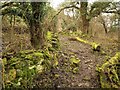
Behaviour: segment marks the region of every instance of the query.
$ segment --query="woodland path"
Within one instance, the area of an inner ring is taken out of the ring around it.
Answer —
[[[98,88],[99,86],[97,74],[95,70],[96,69],[96,65],[100,63],[102,60],[103,58],[104,57],[93,53],[92,49],[89,45],[75,41],[70,40],[69,38],[71,38],[71,36],[59,35],[59,39],[61,47],[62,52],[68,55],[69,57],[69,58],[73,55],[74,55],[81,60],[80,63],[79,72],[76,74],[71,74],[73,75],[68,74],[68,76],[73,76],[73,78],[69,78],[66,76],[63,78],[66,79],[68,85],[67,86],[65,85],[63,86],[68,87],[74,87],[89,88]],[[61,60],[60,62],[62,62]],[[63,59],[64,61],[64,58]]]

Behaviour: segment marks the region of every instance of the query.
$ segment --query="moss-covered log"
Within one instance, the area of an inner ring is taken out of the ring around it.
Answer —
[[[116,55],[109,60],[104,63],[101,67],[97,67],[96,69],[97,69],[100,81],[101,87],[104,88],[120,88],[120,74],[119,76],[120,72],[119,74],[120,64],[120,52],[117,52]]]
[[[95,51],[100,51],[100,44],[98,44],[94,42],[90,42],[82,39],[78,37],[74,37],[76,38],[70,38],[70,40],[73,40],[78,41],[83,43],[88,44],[93,47],[91,48]]]

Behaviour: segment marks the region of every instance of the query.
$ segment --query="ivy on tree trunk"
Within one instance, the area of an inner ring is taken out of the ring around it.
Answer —
[[[43,11],[45,3],[41,2],[31,2],[32,8],[32,18],[30,22],[30,28],[31,42],[32,46],[36,49],[40,49],[44,47],[45,39],[44,40],[44,35],[42,27],[42,23],[43,15],[44,12]]]

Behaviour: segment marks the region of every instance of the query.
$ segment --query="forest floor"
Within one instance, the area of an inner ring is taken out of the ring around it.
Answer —
[[[100,52],[94,52],[91,47],[90,45],[86,44],[76,41],[69,39],[75,36],[65,35],[60,34],[59,37],[60,45],[60,49],[58,57],[58,61],[59,63],[57,67],[52,69],[50,72],[48,72],[42,76],[39,75],[39,77],[44,77],[37,81],[39,87],[44,86],[51,87],[71,87],[88,88],[99,88],[100,86],[98,75],[98,73],[96,71],[96,67],[99,65],[103,64],[105,61],[106,60],[110,58],[109,56],[114,56],[114,55],[117,50],[118,49],[113,47],[117,47],[116,45],[118,44],[107,41],[109,42],[107,42],[103,40],[99,40],[99,43],[102,43],[102,48],[105,52],[105,54],[101,54]],[[74,71],[74,68],[71,68],[70,59],[73,57],[75,57],[80,60],[79,64],[78,69],[75,73]],[[90,40],[90,37],[88,41],[94,41],[98,43],[98,39],[94,40],[96,39],[91,38]],[[108,49],[104,48],[107,47]],[[38,82],[41,81],[42,83]],[[48,81],[49,80],[51,81]]]
[[[99,42],[98,41],[98,39],[95,39],[97,40],[91,38],[91,39],[88,40],[90,41],[94,41],[98,43],[100,43],[101,43],[102,46],[103,44],[102,48],[105,52],[105,54],[102,54],[98,52],[94,52],[91,47],[91,46],[77,41],[73,41],[69,39],[73,37],[74,36],[60,35],[59,34],[59,38],[61,49],[64,55],[62,56],[60,56],[59,63],[61,64],[59,68],[59,72],[61,71],[62,74],[60,74],[60,80],[56,80],[60,82],[59,83],[57,82],[59,87],[73,87],[90,88],[96,88],[100,87],[99,81],[96,70],[97,65],[101,65],[106,59],[108,59],[110,58],[106,56],[113,56],[117,50],[118,49],[113,47],[117,47],[115,42],[108,42],[110,41],[106,42],[105,40],[99,40]],[[69,73],[71,72],[67,73],[66,71],[68,70],[65,70],[70,68],[70,66],[65,64],[65,59],[67,63],[67,60],[69,60],[72,56],[76,56],[80,61],[79,65],[79,69],[77,73]],[[69,58],[69,59],[66,59],[66,57]],[[106,48],[107,46],[107,50]]]
[[[58,37],[60,46],[60,51],[58,51],[58,66],[43,74],[38,74],[38,77],[35,78],[35,82],[38,88],[39,87],[72,87],[89,88],[99,88],[100,86],[99,79],[96,70],[97,65],[101,65],[105,60],[110,58],[110,57],[114,56],[117,50],[117,43],[115,40],[111,41],[105,39],[105,40],[97,38],[81,38],[83,39],[92,42],[100,43],[102,48],[105,52],[105,54],[101,54],[101,53],[96,51],[96,52],[92,50],[91,46],[87,44],[72,40],[69,38],[73,38],[75,36],[60,34],[59,35]],[[75,57],[80,60],[77,71],[74,71],[74,68],[70,68],[72,67],[70,61],[70,59],[73,57]],[[28,48],[28,47],[26,44],[25,46]],[[26,41],[25,44],[27,41],[26,39]]]
[[[62,35],[62,37],[60,34],[59,38],[61,47],[61,49],[65,54],[65,51],[70,58],[73,55],[80,59],[80,63],[79,63],[80,65],[79,70],[77,74],[73,74],[73,78],[67,78],[66,76],[66,80],[69,81],[69,86],[71,87],[75,87],[90,88],[99,87],[98,77],[97,76],[96,69],[96,65],[103,61],[104,59],[104,57],[97,54],[93,54],[95,53],[93,52],[91,46],[83,43],[81,43],[77,41],[72,41],[70,40],[71,36],[66,36]],[[62,59],[64,59],[63,57]]]

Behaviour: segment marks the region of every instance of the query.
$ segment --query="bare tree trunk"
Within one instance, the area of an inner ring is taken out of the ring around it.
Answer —
[[[106,34],[108,32],[107,27],[105,21],[101,15],[100,16],[101,22],[104,28]]]
[[[89,22],[83,15],[82,20],[82,29],[83,33],[88,34],[89,30]]]
[[[10,31],[10,38],[11,42],[12,42],[14,38],[13,36],[14,30],[14,28],[13,17],[14,19],[15,20],[15,18],[12,14],[11,16],[11,18],[10,22],[11,26]],[[15,22],[15,21],[14,21],[14,22]]]
[[[120,51],[120,14],[118,17],[118,51]]]
[[[108,31],[106,26],[104,22],[103,25],[103,26],[105,30],[105,33],[107,33],[107,31]]]
[[[88,34],[89,28],[89,20],[87,18],[87,8],[88,4],[87,0],[85,1],[87,2],[81,2],[80,5],[80,13],[82,21],[82,28],[81,28],[83,32],[84,33]]]

